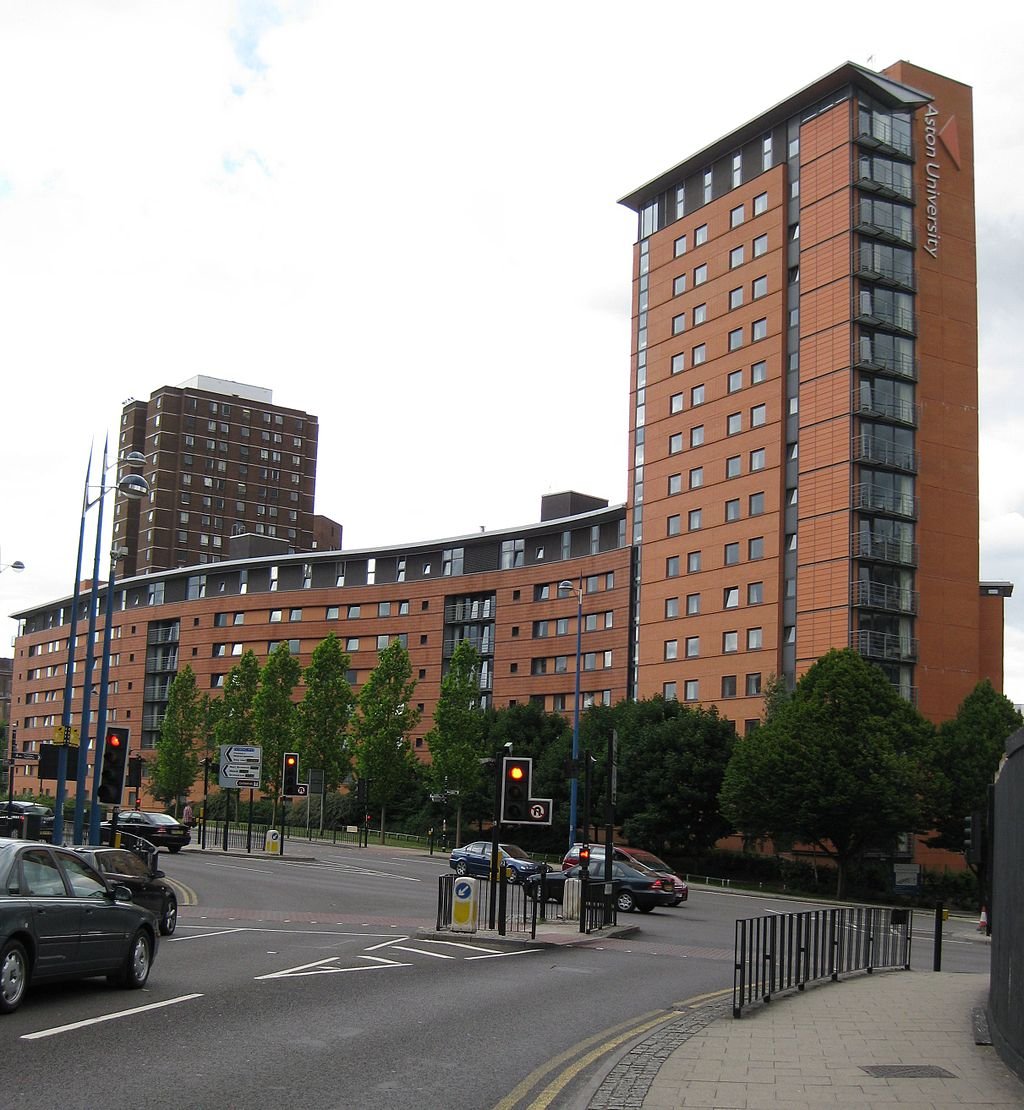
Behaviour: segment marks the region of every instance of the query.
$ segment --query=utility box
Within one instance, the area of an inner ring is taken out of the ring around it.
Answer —
[[[265,851],[271,854],[279,854],[281,837],[277,830],[270,830],[266,833],[265,842]]]
[[[578,878],[565,879],[562,903],[563,909],[563,914],[566,919],[579,919],[581,903],[582,881]]]

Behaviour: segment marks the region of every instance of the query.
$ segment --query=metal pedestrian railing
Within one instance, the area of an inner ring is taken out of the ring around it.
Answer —
[[[477,930],[493,929],[503,936],[512,933],[530,934],[531,939],[535,939],[538,916],[538,898],[530,897],[523,883],[511,883],[503,878],[498,881],[495,896],[494,919],[491,921],[491,887],[488,878],[479,878],[475,925]],[[440,930],[452,928],[455,883],[464,877],[452,873],[439,876],[436,928]]]
[[[836,907],[790,914],[776,914],[736,920],[733,998],[733,1016],[739,1018],[743,1008],[758,1000],[768,1003],[777,992],[793,989],[802,990],[807,983],[827,979],[837,980],[840,974],[863,970],[869,973],[882,968],[910,968],[912,910],[871,907]]]

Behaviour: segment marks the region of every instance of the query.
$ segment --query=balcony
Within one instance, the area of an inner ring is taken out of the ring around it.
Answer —
[[[874,303],[869,293],[864,292],[861,297],[857,314],[855,318],[857,322],[870,327],[886,329],[909,336],[915,336],[917,331],[916,318],[913,312],[903,308],[891,309],[882,309]]]
[[[876,436],[862,434],[854,437],[853,456],[856,461],[889,468],[908,473],[917,473],[919,456],[916,451]]]
[[[912,269],[907,266],[885,261],[876,257],[872,251],[854,250],[853,269],[856,276],[885,287],[911,292],[915,291],[916,285]]]
[[[907,541],[895,540],[883,535],[862,533],[858,531],[851,535],[851,547],[853,556],[862,559],[902,566],[916,566],[918,562],[918,545]]]
[[[853,604],[859,608],[867,608],[908,615],[915,615],[918,611],[919,594],[915,591],[879,582],[856,579],[851,584],[851,593]]]
[[[151,645],[171,643],[177,643],[179,640],[179,628],[176,624],[173,628],[165,627],[153,627],[148,630],[147,637],[147,644]]]
[[[883,419],[896,423],[912,427],[917,427],[919,410],[916,403],[901,398],[889,397],[864,397],[860,390],[853,390],[852,411],[859,416],[874,419]]]
[[[858,369],[886,372],[910,381],[918,381],[918,362],[913,356],[899,352],[887,351],[882,350],[873,345],[869,337],[862,336],[857,344],[856,365]]]
[[[912,495],[879,488],[869,483],[858,483],[853,486],[853,505],[857,509],[913,520],[918,516],[918,499]]]
[[[177,671],[178,667],[176,655],[147,660],[146,665],[146,672],[149,674],[172,673]]]
[[[861,234],[866,234],[877,240],[901,246],[911,247],[914,243],[914,238],[912,225],[903,223],[889,219],[880,219],[874,215],[869,218],[859,215],[853,229]]]
[[[166,714],[149,714],[143,716],[143,729],[145,730],[158,732],[162,729],[162,725]]]
[[[912,149],[910,138],[901,131],[895,130],[891,122],[877,116],[869,120],[861,119],[856,140],[861,147],[883,153],[905,158],[911,157]]]
[[[914,202],[914,197],[912,181],[909,173],[905,176],[886,179],[877,178],[859,168],[856,185],[861,189],[887,199],[896,199]]]
[[[918,641],[913,638],[867,630],[855,630],[850,633],[850,646],[865,658],[876,660],[904,662],[915,662],[918,655]]]

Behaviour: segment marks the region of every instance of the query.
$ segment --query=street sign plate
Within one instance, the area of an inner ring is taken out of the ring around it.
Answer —
[[[219,746],[219,786],[229,789],[242,788],[259,789],[262,777],[262,748],[257,746],[231,744]]]

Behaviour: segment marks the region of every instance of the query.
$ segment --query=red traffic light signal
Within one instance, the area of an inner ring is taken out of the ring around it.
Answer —
[[[121,805],[129,745],[129,728],[112,727],[107,729],[104,740],[100,778],[97,794],[100,801],[108,804]]]

